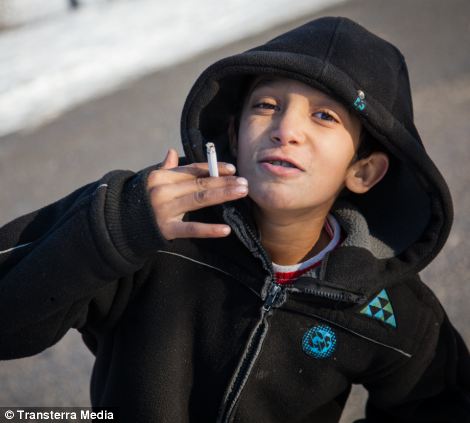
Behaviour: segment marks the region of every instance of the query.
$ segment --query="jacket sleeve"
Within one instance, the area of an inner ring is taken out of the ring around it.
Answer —
[[[367,423],[459,423],[470,422],[470,358],[468,350],[463,340],[442,309],[442,322],[439,326],[435,321],[427,330],[423,340],[411,358],[405,358],[400,363],[396,363],[378,378],[366,384],[366,388],[369,392],[369,398],[366,407],[366,419],[360,422]]]
[[[119,314],[117,308],[123,309],[128,301],[136,273],[144,266],[153,252],[166,242],[159,232],[146,189],[147,178],[154,165],[136,174],[130,171],[112,171],[99,180],[80,188],[64,198],[39,210],[20,217],[0,228],[0,359],[10,359],[33,355],[56,343],[72,327],[79,328],[110,325],[109,317],[116,319]]]

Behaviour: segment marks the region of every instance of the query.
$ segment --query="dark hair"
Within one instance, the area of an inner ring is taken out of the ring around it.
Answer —
[[[251,94],[251,88],[254,81],[256,77],[252,75],[247,75],[241,82],[238,91],[237,96],[237,100],[234,105],[232,112],[232,116],[234,117],[234,127],[235,133],[238,136],[239,129],[241,116],[244,104],[247,99],[248,95]]]
[[[369,156],[375,152],[383,152],[387,154],[386,148],[373,137],[362,126],[362,130],[360,135],[359,144],[354,160],[355,161],[365,158]]]

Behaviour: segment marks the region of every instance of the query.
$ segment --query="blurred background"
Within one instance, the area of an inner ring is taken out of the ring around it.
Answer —
[[[454,324],[470,345],[469,305],[470,195],[467,187],[470,180],[470,54],[470,2],[466,0],[351,0],[347,1],[293,0],[224,0],[173,0],[169,2],[145,0],[51,0],[44,2],[29,0],[0,0],[0,226],[20,215],[45,205],[115,168],[137,170],[162,160],[168,147],[176,147],[180,153],[179,118],[186,94],[201,71],[219,58],[251,48],[313,18],[328,15],[343,15],[355,20],[398,46],[407,58],[412,86],[416,123],[427,149],[449,184],[455,207],[455,221],[450,237],[443,251],[421,275],[439,297]],[[0,406],[89,406],[89,381],[93,360],[76,331],[71,330],[59,343],[34,357],[0,362]],[[366,394],[361,387],[354,387],[341,422],[346,423],[362,416]]]

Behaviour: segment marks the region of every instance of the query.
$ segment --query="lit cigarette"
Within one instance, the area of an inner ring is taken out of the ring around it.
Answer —
[[[217,163],[217,159],[215,147],[214,143],[210,142],[206,143],[207,157],[208,158],[209,172],[210,176],[214,177],[218,177],[219,176]]]

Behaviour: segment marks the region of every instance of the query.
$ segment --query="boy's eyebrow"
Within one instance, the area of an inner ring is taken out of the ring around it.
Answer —
[[[327,106],[329,106],[339,108],[343,110],[349,114],[350,112],[348,108],[342,103],[326,95],[325,95],[321,102],[323,103]]]
[[[322,91],[318,90],[322,95],[322,101],[326,106],[330,105],[333,107],[338,107],[345,111],[350,116],[350,110],[341,102],[336,100],[327,94],[323,93]],[[275,78],[263,77],[255,81],[251,87],[249,91],[249,96],[257,89],[270,86],[277,81]]]

